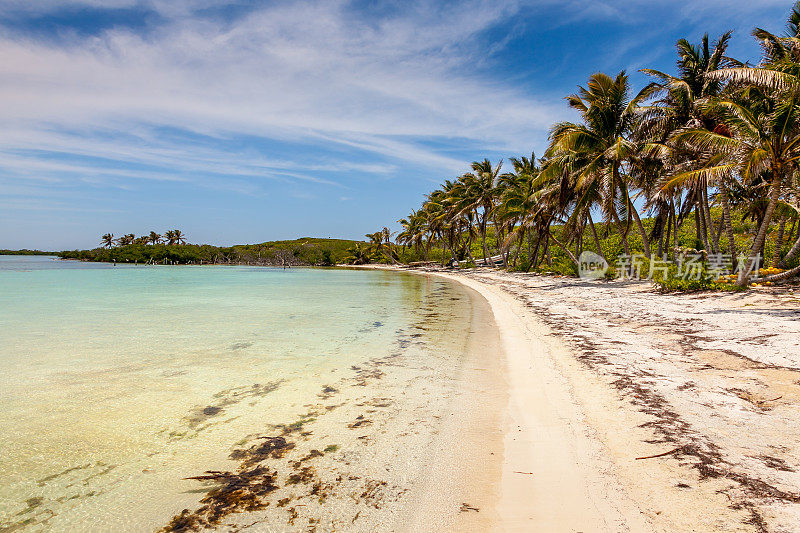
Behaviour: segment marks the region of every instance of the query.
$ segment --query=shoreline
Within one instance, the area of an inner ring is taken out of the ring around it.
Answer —
[[[192,507],[156,524],[168,530],[202,529],[216,524],[234,527],[312,527],[364,531],[729,531],[792,532],[800,520],[800,313],[794,293],[659,294],[642,283],[615,283],[506,272],[489,268],[454,271],[372,264],[348,269],[384,271],[368,300],[377,304],[378,314],[368,314],[362,332],[380,332],[381,342],[341,367],[319,368],[302,388],[281,381],[251,390],[226,389],[188,411],[186,424],[202,421],[204,430],[217,431],[248,413],[259,418],[231,448],[229,442],[181,475],[179,500]],[[398,309],[382,296],[385,282],[417,286],[402,306],[408,314],[387,324],[380,308]],[[258,402],[271,407],[261,413],[246,410]],[[240,359],[247,345],[229,345]],[[145,478],[160,475],[148,463]],[[198,508],[193,494],[205,494]]]
[[[522,530],[599,532],[613,530],[649,532],[655,530],[653,525],[619,485],[600,443],[594,439],[572,390],[574,376],[567,376],[562,358],[570,356],[553,343],[553,335],[512,297],[495,287],[455,272],[419,272],[434,275],[463,285],[477,292],[490,306],[501,342],[508,403],[504,410],[505,427],[503,460],[499,480],[499,494],[490,531]]]
[[[68,364],[30,386],[25,372],[9,373],[17,384],[6,420],[31,420],[7,433],[9,475],[23,482],[6,485],[0,503],[0,526],[22,529],[78,530],[93,527],[108,530],[240,530],[397,531],[416,526],[416,530],[488,530],[496,496],[491,487],[503,456],[499,414],[505,404],[497,337],[488,305],[473,291],[447,280],[386,272],[321,272],[297,282],[275,273],[252,282],[237,275],[196,278],[188,271],[162,288],[163,277],[148,278],[155,290],[143,290],[138,278],[123,279],[108,270],[94,285],[69,284],[76,310],[62,309],[65,323],[106,324],[109,293],[122,294],[128,302],[140,294],[150,310],[167,295],[197,294],[198,304],[233,302],[233,306],[211,305],[198,316],[197,305],[164,308],[163,315],[116,307],[112,325],[143,332],[151,324],[172,328],[164,317],[194,317],[180,328],[180,343],[161,333],[160,353],[142,355],[138,345],[121,344],[120,354],[133,354],[119,364],[117,352],[60,341],[74,337],[92,338],[73,328],[64,337],[54,334],[36,362],[60,362],[49,354],[61,354]],[[25,411],[29,394],[45,405],[52,399],[42,391],[76,399],[59,402],[58,416],[47,417],[52,434],[36,414]],[[16,293],[20,299],[52,287],[52,273],[42,271],[40,282]],[[227,288],[213,300],[195,289],[212,283]],[[77,366],[63,346],[71,346],[86,359]],[[63,280],[80,280],[65,268]],[[8,279],[40,275],[15,273]],[[270,296],[286,304],[270,305]]]
[[[478,292],[491,306],[503,345],[509,401],[505,414],[507,430],[503,440],[505,448],[495,530],[590,531],[607,531],[615,524],[626,524],[628,531],[652,531],[634,503],[621,491],[611,487],[609,475],[602,473],[608,465],[600,465],[600,451],[589,435],[582,432],[580,426],[582,414],[571,400],[572,393],[560,362],[554,358],[543,339],[548,335],[541,325],[530,320],[516,301],[491,286],[458,275],[436,273],[441,277],[460,283]]]
[[[214,481],[201,506],[175,514],[162,531],[202,530],[210,511],[221,510],[226,514],[218,526],[283,528],[288,527],[343,531],[484,531],[493,529],[503,451],[503,407],[506,403],[502,358],[497,358],[500,340],[489,304],[475,291],[457,282],[428,279],[433,298],[418,304],[419,316],[439,321],[438,312],[457,298],[457,314],[445,316],[451,327],[430,329],[425,319],[398,336],[398,348],[336,373],[311,403],[305,404],[299,423],[273,425],[273,431],[253,438],[266,439],[267,445],[256,444],[241,450],[242,466],[233,473],[210,472],[193,479]],[[270,485],[262,507],[247,508],[251,490],[257,492],[266,481]],[[442,349],[419,360],[413,352],[415,344],[438,346]],[[232,480],[247,487],[243,497],[225,487]],[[259,460],[271,473],[249,470]],[[323,448],[329,442],[338,444],[334,449]]]
[[[800,460],[800,417],[795,413],[800,400],[800,359],[797,299],[790,294],[662,295],[640,284],[605,285],[599,282],[506,273],[489,269],[445,272],[381,266],[377,268],[434,275],[456,281],[479,292],[490,304],[505,347],[509,396],[504,456],[495,530],[534,527],[553,530],[600,531],[790,531],[800,518],[800,477],[793,468]],[[781,324],[765,322],[767,316]]]

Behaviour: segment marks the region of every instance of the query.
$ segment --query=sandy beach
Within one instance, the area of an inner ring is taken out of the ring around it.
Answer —
[[[212,382],[178,407],[154,437],[159,444],[122,461],[108,451],[93,451],[97,463],[68,462],[34,479],[31,496],[16,504],[14,529],[80,530],[88,519],[99,529],[121,531],[511,531],[634,532],[715,531],[791,532],[800,524],[800,326],[797,294],[789,287],[734,293],[659,294],[647,283],[594,281],[484,269],[452,270],[370,266],[394,272],[294,271],[306,283],[286,285],[293,293],[317,283],[345,303],[321,302],[315,315],[310,307],[304,338],[318,338],[321,345],[305,344],[299,365],[268,356],[281,351],[254,335],[276,311],[242,312],[237,322],[244,330],[232,332],[209,352],[213,365],[202,375],[203,352],[181,363],[177,346],[168,365],[154,358],[153,388],[178,387],[180,379],[199,384],[266,361],[275,364],[233,377],[228,387]],[[132,371],[131,391],[142,390],[149,367],[141,363],[119,375],[103,369],[103,384],[113,375],[119,384]],[[227,269],[164,271],[185,276],[229,276]],[[306,357],[319,353],[334,334],[342,341],[325,357]],[[226,298],[236,290],[255,291],[252,279],[240,289],[229,283]],[[308,307],[317,294],[313,291],[297,301]],[[97,373],[80,373],[82,388]],[[69,432],[58,432],[60,450]],[[338,320],[342,331],[324,328]],[[133,403],[139,414],[146,402]]]
[[[505,351],[509,403],[499,497],[493,530],[545,531],[797,531],[800,520],[800,417],[796,404],[800,398],[800,302],[793,292],[668,295],[658,294],[646,283],[611,283],[481,270],[434,273],[460,282],[479,292],[490,303]]]
[[[264,412],[264,422],[232,448],[228,460],[183,481],[200,502],[171,517],[161,531],[231,530],[236,531],[486,531],[496,528],[500,520],[500,486],[505,445],[504,437],[510,430],[505,414],[509,399],[502,337],[489,302],[472,288],[423,273],[431,295],[417,302],[418,319],[396,334],[395,344],[385,348],[386,355],[377,355],[319,377],[320,387],[286,406],[283,423],[275,423],[273,412]]]

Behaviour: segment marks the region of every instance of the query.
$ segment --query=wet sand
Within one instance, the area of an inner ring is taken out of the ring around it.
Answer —
[[[538,531],[800,531],[800,330],[799,300],[789,288],[781,294],[761,292],[664,296],[645,283],[609,283],[477,269],[437,274],[459,281],[481,293],[491,305],[506,351],[509,386],[508,426],[494,529]]]
[[[175,515],[162,531],[224,530],[249,531],[485,531],[496,525],[503,457],[507,398],[501,340],[489,303],[470,288],[447,283],[439,301],[428,299],[420,311],[437,322],[433,330],[424,319],[397,335],[396,344],[383,356],[372,358],[330,376],[330,380],[305,404],[296,419],[259,428],[232,449],[226,470],[199,472],[185,483],[200,495],[199,504]],[[457,300],[458,308],[453,316],[439,316],[445,301]],[[433,345],[442,348],[441,354],[429,353]],[[441,321],[451,324],[442,329]]]
[[[416,359],[409,348],[431,335],[423,322],[398,336],[396,349],[335,374],[293,420],[268,426],[242,440],[230,454],[236,463],[227,471],[201,473],[193,479],[201,504],[175,516],[165,530],[181,531],[213,527],[236,531],[736,531],[797,531],[800,518],[800,328],[799,299],[792,294],[661,295],[643,283],[608,283],[476,269],[469,271],[414,271],[431,279],[446,278],[463,286],[457,322],[470,324],[461,338],[437,339],[461,358]],[[436,304],[428,304],[422,315],[437,316]]]

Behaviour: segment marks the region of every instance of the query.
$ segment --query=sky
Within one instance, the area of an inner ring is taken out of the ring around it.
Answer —
[[[780,33],[792,2],[769,0],[476,0],[425,2],[412,0],[334,0],[323,2],[237,0],[0,0],[0,248],[72,249],[97,247],[100,235],[181,229],[191,242],[226,245],[310,236],[358,239],[409,214],[441,181],[467,172],[471,161],[543,153],[552,123],[576,118],[562,99],[595,72],[629,72],[636,90],[649,81],[637,70],[650,67],[674,73],[675,41],[735,31],[728,55],[756,62],[760,51],[750,33],[756,25]]]

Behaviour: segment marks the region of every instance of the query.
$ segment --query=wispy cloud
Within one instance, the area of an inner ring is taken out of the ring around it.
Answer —
[[[55,151],[76,143],[75,129],[90,134],[81,140],[102,158],[130,157],[132,145],[128,130],[142,131],[152,140],[135,157],[154,159],[165,151],[192,153],[191,141],[166,140],[156,132],[161,128],[176,128],[204,136],[248,135],[313,146],[319,138],[398,160],[415,154],[427,163],[450,168],[452,161],[398,138],[405,136],[464,137],[513,146],[524,132],[545,128],[554,118],[553,110],[510,87],[468,75],[469,39],[515,10],[515,4],[473,2],[448,9],[420,5],[396,18],[365,19],[341,1],[323,4],[297,3],[258,9],[228,25],[214,24],[200,17],[172,20],[147,37],[124,30],[110,30],[90,38],[53,42],[6,36],[0,40],[0,57],[4,73],[0,96],[4,100],[2,145],[7,150],[35,147]],[[214,2],[186,2],[180,10],[171,3],[153,3],[153,8],[165,13],[187,12]],[[231,162],[238,166],[238,154],[231,154]],[[166,148],[151,146],[167,142]]]
[[[561,40],[543,52],[557,54],[571,43],[571,36],[598,23],[628,24],[632,30],[619,48],[605,53],[609,65],[624,57],[655,58],[660,52],[637,42],[642,21],[652,24],[652,10],[671,13],[661,24],[701,26],[704,16],[746,24],[757,10],[786,8],[779,0],[756,0],[746,3],[651,0],[559,1],[494,0],[371,2],[366,10],[347,0],[258,3],[230,0],[5,0],[0,8],[0,154],[0,189],[25,182],[28,199],[55,186],[61,194],[78,187],[139,190],[149,183],[258,196],[276,184],[285,186],[285,194],[341,198],[360,198],[354,189],[365,180],[408,180],[423,190],[434,177],[454,175],[464,169],[464,153],[478,152],[495,157],[528,152],[535,145],[542,147],[549,125],[570,115],[560,98],[583,79],[564,79],[558,86],[524,85],[518,79],[534,79],[540,56],[527,56],[524,76],[510,68],[497,69],[497,59],[521,39],[530,39],[541,19],[564,28]],[[89,30],[79,26],[117,9],[139,17],[143,24],[98,23]],[[30,31],[38,17],[56,17],[64,30]],[[649,27],[646,37],[658,38],[658,28]]]

